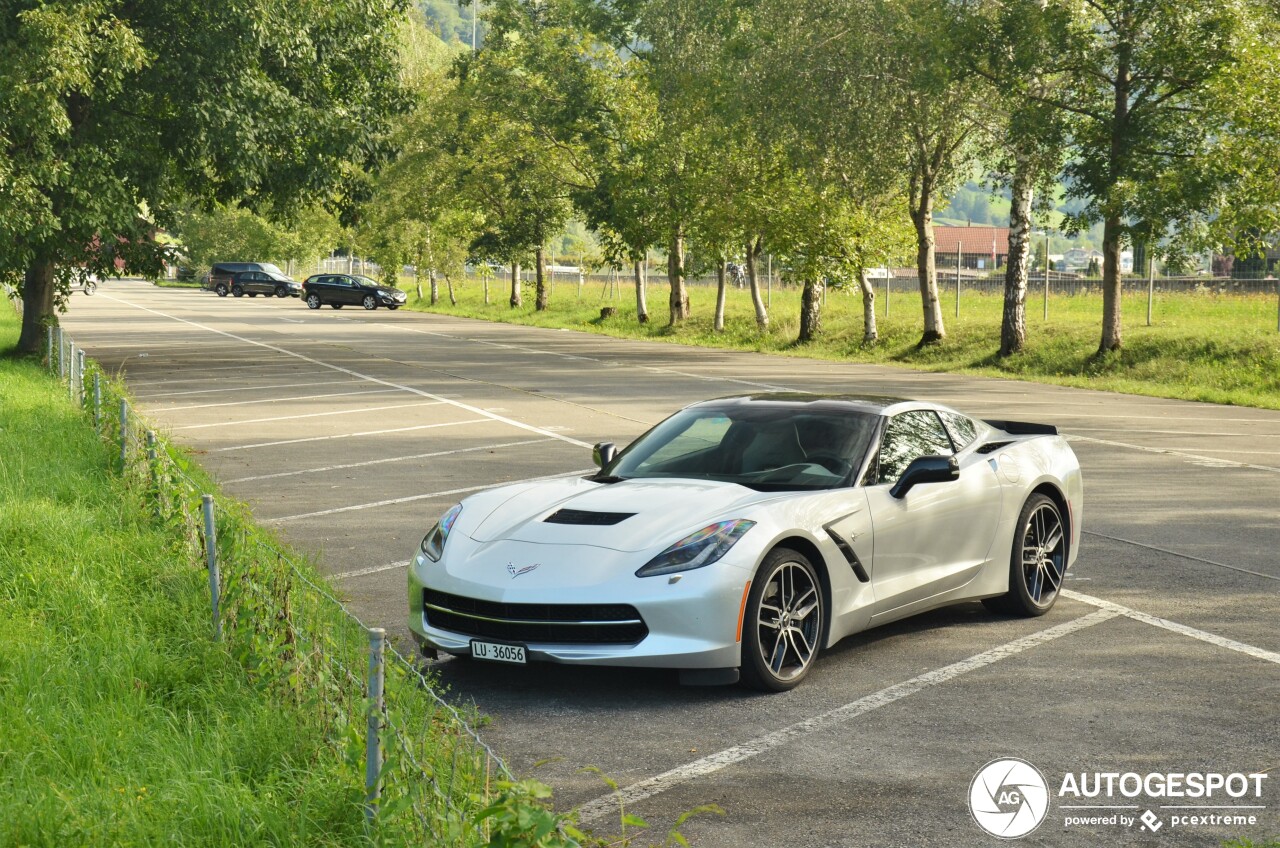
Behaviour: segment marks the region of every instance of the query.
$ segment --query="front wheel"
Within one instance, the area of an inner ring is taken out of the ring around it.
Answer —
[[[287,288],[283,286],[276,286],[274,293],[277,298],[285,298],[288,294]]]
[[[821,649],[825,610],[821,583],[816,569],[804,555],[787,548],[776,548],[768,554],[759,568],[749,593],[744,613],[741,674],[744,683],[753,688],[774,692],[787,691],[798,685],[808,674]]]
[[[399,308],[399,305],[388,305],[387,308],[392,311],[394,311]]]
[[[331,304],[330,304],[333,309],[337,310],[342,308],[344,304],[338,303],[333,303]]]
[[[90,281],[86,281],[84,285],[84,292],[87,296],[91,296],[96,292],[97,286],[96,282]]]
[[[1011,552],[1009,591],[1004,595],[982,601],[991,610],[1020,616],[1035,617],[1047,613],[1056,601],[1065,571],[1067,551],[1066,526],[1056,504],[1043,494],[1033,494],[1025,503],[1019,516]]]
[[[312,293],[307,296],[305,301],[308,308],[311,309],[318,309],[322,306],[320,298],[316,294]]]
[[[362,302],[364,309],[369,310],[373,310],[377,308],[377,301],[375,297],[371,295],[366,295]]]
[[[239,285],[235,285],[231,291],[233,296],[238,298],[244,296],[244,291]]]

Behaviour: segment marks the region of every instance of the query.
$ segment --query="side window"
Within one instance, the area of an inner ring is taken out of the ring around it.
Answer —
[[[951,443],[937,416],[931,411],[919,410],[899,414],[893,417],[887,425],[880,449],[878,483],[895,482],[906,469],[912,460],[925,455],[951,455],[953,451]]]
[[[977,425],[973,420],[965,416],[949,412],[938,412],[957,450],[962,449],[974,441],[977,434]]]

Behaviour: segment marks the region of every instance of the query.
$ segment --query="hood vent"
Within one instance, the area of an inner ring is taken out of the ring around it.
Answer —
[[[550,523],[572,525],[603,526],[615,525],[635,515],[634,513],[609,512],[590,511],[566,508],[557,511],[544,519],[544,523]]]

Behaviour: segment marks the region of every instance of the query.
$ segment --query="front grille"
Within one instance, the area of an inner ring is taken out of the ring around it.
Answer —
[[[428,625],[473,637],[538,643],[613,644],[636,644],[648,635],[648,630],[636,608],[623,604],[526,604],[483,601],[424,588],[424,608]]]
[[[609,512],[590,511],[564,508],[553,513],[544,519],[544,523],[551,523],[573,525],[606,526],[614,525],[635,515],[634,513]]]

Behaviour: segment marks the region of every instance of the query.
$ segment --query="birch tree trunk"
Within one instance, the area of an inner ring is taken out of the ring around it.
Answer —
[[[802,296],[798,342],[803,343],[809,342],[817,338],[821,331],[822,296],[825,288],[824,283],[819,279],[810,279],[805,282]]]
[[[645,324],[649,322],[649,316],[647,308],[646,291],[643,263],[637,260],[634,264],[634,273],[635,291],[638,323]]]
[[[924,330],[919,345],[922,346],[938,342],[945,338],[945,330],[937,287],[935,244],[932,220],[934,201],[934,175],[926,168],[922,173],[914,174],[911,179],[910,202],[910,212],[917,236],[917,268],[922,304]]]
[[[511,290],[509,303],[512,308],[520,308],[522,304],[521,277],[521,265],[517,262],[512,262]]]
[[[726,261],[722,255],[717,262],[717,294],[713,327],[715,332],[722,332],[724,328],[724,318],[726,295]]]
[[[864,329],[863,344],[868,346],[873,345],[878,341],[878,331],[875,312],[875,295],[874,286],[868,277],[867,270],[864,266],[859,265],[856,270],[858,283],[861,289],[863,307]]]
[[[1104,219],[1103,251],[1103,307],[1102,332],[1098,355],[1122,349],[1122,280],[1120,272],[1121,237],[1121,221],[1118,215],[1111,215]]]
[[[746,259],[748,280],[758,328],[761,332],[767,331],[769,326],[769,316],[760,290],[757,261],[764,242],[761,236],[748,240],[746,247]]]
[[[545,255],[543,247],[539,246],[535,252],[536,264],[536,288],[535,311],[545,311],[548,307],[549,295],[545,278]]]
[[[451,305],[455,306],[457,305],[457,301],[454,288],[451,277],[448,273],[444,273],[447,289],[447,291]]]
[[[673,326],[689,318],[689,301],[685,281],[685,237],[682,223],[675,228],[673,233],[668,256],[668,275],[670,287],[669,306],[669,326]]]
[[[429,292],[431,305],[436,305],[439,300],[439,289],[437,275],[434,267],[429,267]]]
[[[1026,296],[1028,285],[1028,263],[1030,252],[1031,209],[1034,189],[1030,163],[1024,155],[1018,155],[1011,187],[1010,229],[1008,242],[1009,252],[1006,273],[999,356],[1004,357],[1020,351],[1024,348],[1026,340]]]

